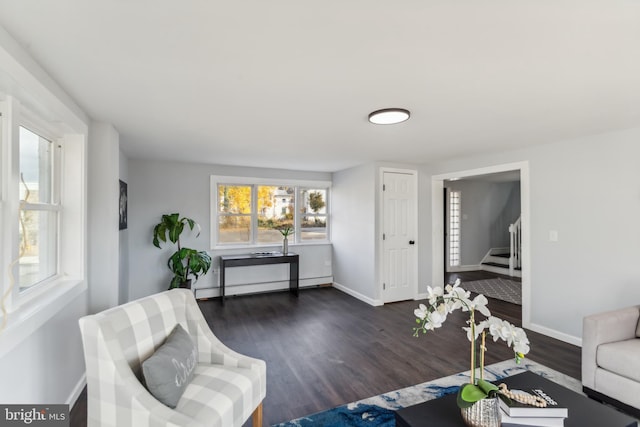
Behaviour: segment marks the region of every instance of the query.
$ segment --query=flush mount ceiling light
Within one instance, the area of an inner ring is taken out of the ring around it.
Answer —
[[[376,124],[395,124],[400,123],[405,121],[410,118],[410,113],[408,110],[399,108],[388,108],[375,111],[369,114],[368,118],[371,123]]]

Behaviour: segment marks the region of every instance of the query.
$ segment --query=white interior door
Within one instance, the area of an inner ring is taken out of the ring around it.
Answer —
[[[382,298],[384,302],[390,302],[413,299],[417,291],[417,279],[416,218],[417,201],[416,190],[416,173],[383,172],[383,220],[382,229],[383,235],[382,246],[383,250],[382,257],[382,279],[383,283]]]

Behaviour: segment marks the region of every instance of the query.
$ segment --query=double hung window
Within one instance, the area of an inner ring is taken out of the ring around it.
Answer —
[[[61,147],[25,127],[19,127],[19,157],[20,161],[19,192],[20,203],[19,216],[19,236],[20,240],[19,279],[20,292],[25,290],[57,274],[58,258],[59,216],[60,209],[59,198],[59,166],[61,154]]]

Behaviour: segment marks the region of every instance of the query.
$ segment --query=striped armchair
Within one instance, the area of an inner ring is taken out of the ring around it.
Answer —
[[[252,415],[254,427],[262,425],[262,402],[266,395],[266,362],[236,353],[220,342],[209,328],[191,292],[185,289],[174,289],[134,301],[79,320],[83,341],[86,363],[88,395],[88,427],[165,426],[216,427],[241,426]],[[143,385],[141,363],[154,353],[178,323],[190,334],[197,348],[198,362],[193,380],[188,384],[174,410],[154,398]]]

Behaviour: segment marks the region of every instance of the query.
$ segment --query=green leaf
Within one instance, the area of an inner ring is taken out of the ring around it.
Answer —
[[[167,261],[167,266],[174,274],[170,287],[175,287],[187,280],[192,276],[197,280],[200,275],[207,273],[211,266],[212,261],[210,255],[205,251],[198,252],[197,250],[189,248],[182,248],[180,244],[180,237],[186,225],[192,230],[197,229],[197,233],[196,237],[200,236],[201,229],[199,224],[192,219],[184,217],[181,219],[178,213],[172,213],[163,215],[160,223],[155,226],[153,230],[153,245],[160,248],[161,242],[166,242],[168,240],[177,245],[178,249]]]
[[[460,396],[464,401],[474,403],[478,401],[487,397],[487,393],[484,392],[481,388],[476,385],[472,384],[464,384],[460,390]]]
[[[490,392],[499,390],[498,387],[491,383],[487,381],[478,378],[477,382],[477,386],[488,396]]]
[[[464,400],[463,395],[463,391],[465,387],[470,385],[472,384],[465,384],[459,388],[456,399],[458,407],[461,408],[467,408],[472,406],[475,402],[471,402]]]
[[[173,227],[169,229],[169,238],[172,243],[176,243],[179,239],[184,227],[184,223],[177,223]]]
[[[174,277],[171,281],[169,289],[175,288],[178,288],[183,282],[180,277],[176,276],[174,276]]]

